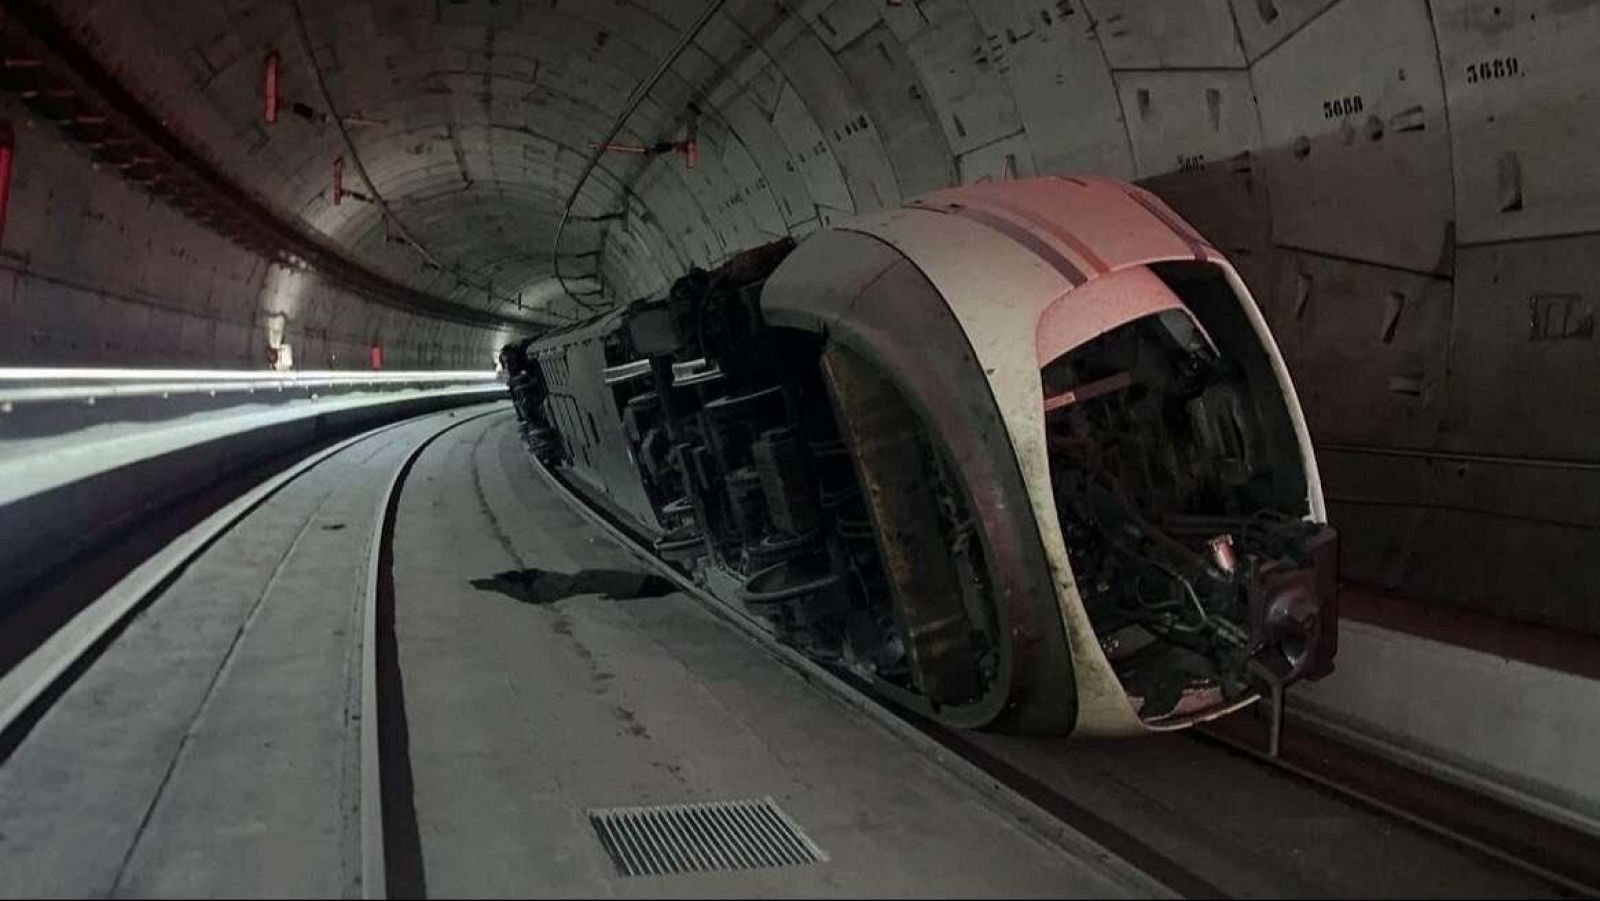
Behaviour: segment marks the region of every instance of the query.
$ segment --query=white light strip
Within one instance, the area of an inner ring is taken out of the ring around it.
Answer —
[[[122,397],[161,397],[206,394],[303,391],[321,388],[358,389],[365,386],[436,386],[454,384],[486,384],[499,381],[495,371],[285,371],[89,369],[0,369],[0,413],[9,413],[17,404],[79,402],[92,404],[100,400]]]
[[[426,370],[414,371],[374,370],[319,371],[305,370],[276,371],[268,369],[245,370],[101,368],[46,368],[0,368],[0,382],[117,381],[189,381],[194,380],[225,381],[269,380],[290,382],[307,381],[456,381],[495,378],[495,371],[490,369],[451,371]]]

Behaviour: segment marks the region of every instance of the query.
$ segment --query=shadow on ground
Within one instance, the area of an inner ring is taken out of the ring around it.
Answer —
[[[568,574],[529,568],[498,573],[492,577],[470,580],[477,590],[498,592],[519,602],[544,605],[578,595],[596,594],[607,600],[625,600],[660,597],[676,590],[671,582],[659,576],[622,570],[590,569]]]

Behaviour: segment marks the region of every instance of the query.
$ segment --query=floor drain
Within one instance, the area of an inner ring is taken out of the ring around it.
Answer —
[[[590,821],[622,876],[639,876],[781,867],[826,861],[827,857],[770,798],[696,804],[598,809],[589,811]]]

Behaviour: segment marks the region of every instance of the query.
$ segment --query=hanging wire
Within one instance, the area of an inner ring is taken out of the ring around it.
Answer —
[[[726,0],[711,0],[691,26],[684,32],[676,46],[661,62],[653,73],[636,87],[602,140],[597,143],[566,201],[552,242],[551,255],[554,274],[563,292],[577,305],[591,312],[601,312],[604,307],[581,300],[577,294],[570,290],[561,269],[561,240],[579,195],[609,145],[613,143],[629,118],[705,26],[724,4]]]
[[[329,116],[338,130],[349,156],[361,178],[365,182],[373,202],[381,209],[383,218],[431,265],[454,278],[459,284],[484,290],[491,302],[496,299],[493,282],[476,282],[466,276],[459,268],[447,264],[425,246],[396,215],[367,171],[341,114],[335,104],[324,74],[316,58],[300,0],[289,0],[299,41],[310,66]],[[506,295],[497,299],[522,308],[519,296]],[[552,309],[547,309],[540,312],[572,320],[577,317]]]

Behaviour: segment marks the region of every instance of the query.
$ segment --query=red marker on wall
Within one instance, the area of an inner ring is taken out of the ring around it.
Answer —
[[[277,52],[271,52],[265,57],[264,70],[264,119],[268,124],[275,123],[280,103],[278,62],[279,58]]]
[[[14,152],[14,135],[11,123],[7,121],[0,121],[0,241],[3,241],[9,197],[9,191],[13,166]]]

